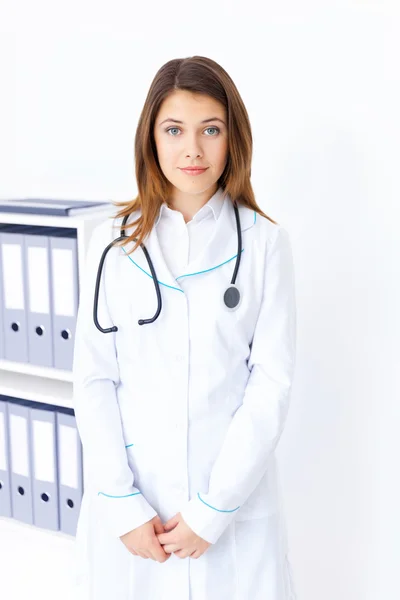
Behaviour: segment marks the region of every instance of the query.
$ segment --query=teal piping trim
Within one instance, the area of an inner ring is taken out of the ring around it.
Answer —
[[[122,248],[127,256],[132,262],[135,266],[136,266],[144,273],[152,279],[153,279],[152,275],[146,271],[135,262],[130,256],[126,254],[126,252],[124,248]],[[184,293],[180,288],[177,288],[164,283],[158,280],[157,280],[159,284],[164,286],[181,292]]]
[[[115,496],[103,493],[104,492],[98,492],[98,495],[103,495],[107,497],[114,498],[123,498],[136,495],[141,494],[141,492],[138,492],[121,496]]]
[[[184,277],[192,276],[208,272],[216,269],[237,258],[237,254],[232,257],[226,261],[216,266],[206,270],[187,274],[182,275],[177,277],[176,280],[180,279]],[[130,256],[126,254],[125,248],[122,248],[127,256],[135,266],[137,266],[141,271],[147,275],[152,279],[153,279],[152,275],[150,274],[137,264]],[[159,284],[174,290],[184,293],[182,289],[174,287],[157,280]],[[244,247],[241,251],[244,252]]]
[[[125,448],[129,448],[129,447],[133,446],[133,442],[132,444],[126,445]]]
[[[203,271],[187,274],[180,276],[179,276],[175,279],[177,280],[181,278],[196,275],[208,272],[218,268],[229,262],[233,260],[237,257],[237,253],[236,255],[224,262],[214,267]],[[244,250],[244,248],[243,248],[241,252],[245,251]]]
[[[256,211],[254,211],[254,225],[256,223],[256,219],[257,215]]]
[[[206,505],[214,510],[218,511],[219,512],[233,512],[239,509],[240,507],[239,505],[237,508],[230,510],[223,510],[217,509],[212,506],[208,504],[203,500],[201,498],[199,492],[197,495],[200,500]]]

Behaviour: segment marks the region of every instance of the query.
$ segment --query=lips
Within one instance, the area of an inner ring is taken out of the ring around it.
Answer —
[[[192,167],[190,168],[182,168],[181,171],[187,174],[191,174],[194,175],[203,173],[208,169],[206,168]]]

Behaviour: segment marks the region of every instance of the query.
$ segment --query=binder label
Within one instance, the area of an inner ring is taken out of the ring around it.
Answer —
[[[59,248],[53,248],[52,253],[52,263],[54,310],[54,315],[63,316],[74,317],[74,304],[73,287],[72,282],[74,281],[73,270],[73,254],[71,250]]]
[[[60,484],[72,488],[78,489],[78,442],[77,429],[70,426],[60,425],[59,430],[59,436]]]
[[[34,313],[49,314],[50,310],[49,303],[49,283],[48,260],[48,251],[46,247],[40,247],[30,246],[28,249],[28,265],[29,297],[30,311]]]
[[[34,458],[34,469],[35,479],[40,481],[53,483],[55,480],[55,470],[53,430],[53,424],[45,421],[33,420],[33,436]]]
[[[0,412],[0,470],[5,471],[7,470],[7,462],[6,449],[5,428],[5,424],[4,413]]]
[[[12,244],[2,243],[3,261],[3,272],[4,296],[6,309],[12,309],[24,310],[23,270],[22,267],[22,247],[18,244]]]
[[[28,432],[27,419],[18,415],[10,414],[10,437],[12,442],[11,445],[11,461],[12,471],[17,474],[21,475],[25,477],[29,477],[29,462],[28,445],[29,441],[28,436]]]

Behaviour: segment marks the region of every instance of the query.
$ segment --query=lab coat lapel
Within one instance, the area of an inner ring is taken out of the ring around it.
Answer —
[[[150,233],[143,243],[149,255],[155,271],[159,284],[176,290],[183,291],[171,272],[163,256],[159,242],[156,227],[153,227]],[[126,258],[131,261],[131,265],[134,269],[135,265],[142,271],[145,278],[147,276],[152,278],[151,270],[143,248],[139,248],[128,256],[134,245],[133,241],[125,246],[126,254]],[[128,219],[128,223],[137,219],[137,212]],[[132,232],[132,228],[128,231]]]
[[[238,240],[235,210],[228,194],[225,199],[211,240],[206,244],[202,252],[192,261],[187,266],[183,273],[177,277],[177,282],[186,277],[201,276],[201,275],[217,268],[237,257],[238,249]],[[241,225],[241,231],[243,232],[254,224],[254,212],[243,205],[239,205],[239,213]],[[242,234],[242,252],[245,248],[245,243]]]
[[[180,285],[180,280],[187,277],[199,276],[220,266],[236,258],[238,250],[238,240],[235,213],[233,205],[228,194],[225,199],[212,237],[198,257],[189,263],[183,273],[174,278],[163,256],[157,234],[157,228],[153,227],[149,235],[145,241],[144,245],[151,258],[160,285],[184,292]],[[144,277],[151,277],[151,271],[142,248],[125,257],[132,262],[132,268],[136,267],[142,270]],[[255,222],[255,212],[245,206],[239,204],[239,212],[242,232],[253,226]],[[124,247],[126,255],[135,245],[131,242]],[[137,212],[128,218],[128,224],[137,218]],[[242,235],[242,247],[245,252],[245,241]]]

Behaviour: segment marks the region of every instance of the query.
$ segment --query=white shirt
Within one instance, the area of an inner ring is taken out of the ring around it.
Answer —
[[[222,195],[223,190],[220,186],[215,194],[209,200],[193,217],[191,221],[185,223],[184,216],[180,211],[172,209],[164,202],[161,206],[160,211],[155,223],[157,235],[163,256],[171,272],[175,278],[186,273],[188,266],[200,253],[211,239],[224,202]]]

